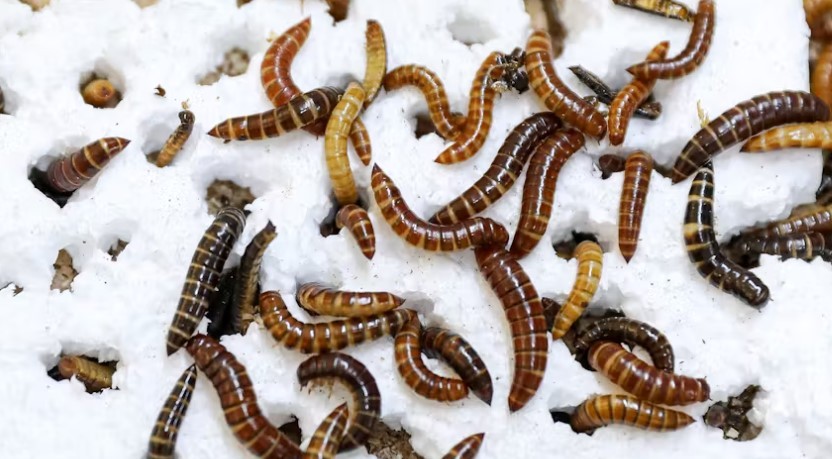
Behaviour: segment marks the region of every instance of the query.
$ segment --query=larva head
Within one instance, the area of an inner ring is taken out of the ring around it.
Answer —
[[[486,240],[485,243],[488,245],[496,245],[504,247],[507,243],[509,239],[509,234],[506,228],[499,223],[489,218],[482,218],[482,223],[484,228]]]
[[[192,111],[186,110],[182,110],[184,111],[179,112],[179,118],[181,123],[185,125],[193,125],[195,121],[195,116]]]
[[[185,345],[187,352],[193,357],[198,368],[204,370],[214,358],[226,349],[215,340],[207,335],[197,334],[190,338]]]
[[[768,287],[758,279],[753,279],[757,282],[750,281],[742,282],[740,289],[743,301],[744,301],[751,306],[757,309],[761,309],[766,306],[770,295]]]

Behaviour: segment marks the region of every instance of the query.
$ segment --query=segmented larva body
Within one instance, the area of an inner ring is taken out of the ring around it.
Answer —
[[[330,87],[323,87],[302,94],[292,99],[288,102],[273,109],[259,114],[230,118],[216,125],[209,131],[207,135],[231,141],[262,140],[280,136],[288,132],[311,125],[317,121],[327,119],[343,94],[341,89]]]
[[[308,37],[311,29],[311,18],[306,18],[288,29],[272,41],[263,58],[261,65],[261,82],[268,98],[276,108],[287,103],[301,92],[294,83],[291,76],[291,68],[293,60]]]
[[[366,93],[364,104],[364,108],[368,107],[375,98],[385,76],[387,68],[387,61],[386,42],[383,29],[379,22],[375,20],[368,20],[365,33],[366,43],[366,62],[365,73],[362,85]]]
[[[550,38],[545,31],[537,30],[532,33],[527,42],[525,63],[529,78],[530,85],[543,103],[560,118],[567,123],[572,125],[588,135],[601,139],[606,134],[607,124],[603,116],[590,104],[567,87],[558,76],[552,64],[552,48]]]
[[[753,229],[743,234],[743,237],[773,238],[772,237],[806,233],[812,231],[827,231],[832,230],[832,206],[828,205],[821,206],[813,206],[806,211],[794,213],[785,219],[771,223],[762,228]]]
[[[267,291],[260,294],[260,313],[265,325],[276,341],[287,348],[297,350],[305,354],[337,351],[347,347],[375,340],[388,335],[395,335],[414,313],[407,309],[399,309],[372,316],[351,318],[311,324],[302,323],[291,315],[279,293],[274,291]]]
[[[312,282],[304,284],[299,287],[296,295],[298,302],[301,306],[318,314],[340,317],[365,317],[380,314],[394,309],[402,305],[405,300],[388,292],[357,292],[336,290],[319,283]]]
[[[661,407],[628,395],[603,395],[590,398],[578,406],[571,418],[571,426],[574,431],[591,433],[595,429],[613,424],[625,425],[653,431],[668,431],[680,429],[695,422],[693,418],[685,413],[679,411]]]
[[[179,113],[180,124],[169,137],[160,151],[155,164],[159,167],[163,167],[169,165],[173,160],[176,155],[182,148],[190,136],[194,126],[195,120],[194,114],[188,110],[184,110]]]
[[[491,377],[484,362],[469,343],[461,336],[448,330],[437,327],[430,327],[423,330],[421,337],[422,352],[429,357],[434,358],[441,357],[460,377],[474,394],[487,404],[491,404],[493,389]]]
[[[349,131],[349,138],[355,149],[356,154],[365,166],[370,164],[372,157],[372,147],[369,133],[360,118],[356,117],[353,121]]]
[[[405,65],[393,69],[383,78],[383,86],[387,92],[406,86],[416,86],[422,93],[426,99],[429,115],[438,134],[447,140],[452,140],[459,134],[465,123],[466,117],[454,115],[451,111],[444,85],[438,76],[432,71],[425,67],[416,65]]]
[[[395,233],[409,244],[424,250],[445,252],[461,250],[468,248],[492,244],[503,246],[508,242],[508,232],[502,225],[488,218],[475,217],[461,222],[447,225],[438,225],[423,221],[408,207],[395,183],[375,164],[372,171],[371,184],[377,205],[385,219]]]
[[[4,113],[5,104],[5,100],[2,88],[0,88],[0,113]]]
[[[88,392],[96,392],[112,387],[112,379],[115,369],[109,366],[98,363],[81,356],[64,356],[59,361],[57,366],[59,374],[64,378],[68,379],[74,377],[83,384]]]
[[[256,457],[267,459],[301,459],[301,449],[290,439],[283,434],[262,415],[252,383],[244,366],[223,346],[211,337],[199,334],[190,339],[185,347],[193,358],[197,366],[211,381],[217,393],[227,423],[232,433],[245,448]]]
[[[467,437],[452,447],[450,451],[441,458],[443,459],[474,459],[478,453],[484,439],[485,433],[479,433]]]
[[[747,153],[759,153],[790,148],[817,148],[828,149],[832,148],[832,122],[819,122],[815,123],[805,123],[788,125],[775,128],[753,137],[744,144],[740,151]]]
[[[600,319],[592,323],[577,336],[573,344],[576,354],[583,354],[597,341],[612,341],[638,345],[646,350],[650,356],[654,366],[660,370],[673,373],[675,359],[673,349],[667,337],[657,329],[646,323],[623,317],[611,317]]]
[[[374,257],[376,240],[373,225],[366,210],[354,204],[349,204],[344,206],[337,212],[335,221],[337,228],[347,228],[355,239],[364,256],[371,261]]]
[[[595,93],[595,96],[586,98],[594,107],[596,105],[594,99],[606,105],[611,104],[617,93],[595,74],[586,69],[581,66],[572,66],[568,68],[581,82]],[[634,116],[655,120],[661,115],[662,107],[660,102],[655,101],[644,102],[635,109]]]
[[[826,24],[827,16],[832,10],[832,0],[803,0],[803,4],[807,23],[811,31],[812,38],[817,39],[824,39],[829,38],[832,33]]]
[[[171,355],[184,345],[194,332],[207,311],[212,296],[220,280],[221,272],[235,242],[244,227],[246,218],[242,210],[234,207],[226,207],[220,211],[199,242],[190,263],[178,305],[167,335],[167,355]]]
[[[188,409],[197,379],[196,365],[191,365],[181,375],[165,402],[151,432],[146,459],[175,459],[175,446],[180,426]]]
[[[620,201],[619,214],[618,244],[625,261],[629,262],[635,253],[637,245],[653,167],[653,160],[651,156],[641,151],[633,152],[627,159],[625,166],[625,173]]]
[[[468,388],[461,379],[443,377],[429,370],[422,360],[422,350],[421,339],[422,327],[418,317],[414,315],[396,334],[394,346],[397,369],[405,384],[412,389],[419,395],[430,400],[442,402],[450,402],[464,399],[468,394]]]
[[[546,323],[540,298],[532,282],[519,263],[509,253],[499,246],[477,247],[475,254],[479,270],[488,282],[492,290],[501,301],[510,327],[514,352],[514,373],[509,396],[509,406],[511,413],[521,409],[535,394],[542,380],[545,371],[548,352],[548,338],[546,334]]]
[[[346,428],[349,416],[349,412],[346,403],[339,406],[326,417],[315,431],[303,456],[303,459],[334,459],[337,453],[341,443],[346,433]]]
[[[95,79],[86,84],[82,91],[82,97],[84,102],[96,108],[105,108],[114,106],[117,102],[117,91],[111,82],[105,79]]]
[[[713,227],[713,210],[714,178],[712,164],[708,162],[696,173],[689,193],[684,222],[684,237],[688,254],[700,275],[712,285],[738,298],[752,307],[761,308],[769,301],[769,289],[757,276],[729,260],[721,253]]]
[[[609,140],[611,145],[618,145],[623,144],[629,123],[637,107],[647,99],[656,83],[656,78],[643,78],[635,77],[632,81],[620,89],[611,103],[609,109],[608,125],[609,129]],[[647,61],[652,62],[664,59],[670,44],[664,40],[654,47],[647,56]]]
[[[333,110],[327,124],[324,147],[326,154],[326,163],[336,200],[343,205],[356,203],[358,199],[358,194],[347,154],[347,137],[352,125],[363,105],[365,92],[357,82],[351,82],[341,99]]]
[[[526,180],[524,184],[520,216],[514,239],[511,246],[511,254],[518,258],[524,257],[534,249],[546,231],[553,207],[556,185],[560,170],[572,155],[584,145],[584,135],[575,128],[564,128],[556,131],[539,144],[530,158]]]
[[[819,256],[825,259],[832,259],[832,232],[828,231],[817,232],[812,231],[805,233],[791,234],[783,236],[757,237],[744,238],[737,247],[737,253],[766,254],[780,256],[781,260],[793,258],[809,260]]]
[[[832,106],[832,43],[826,43],[823,47],[818,55],[811,78],[811,92],[816,95],[828,105],[826,106]],[[832,7],[832,0],[830,0],[830,7]]]
[[[603,252],[601,247],[595,242],[588,240],[580,243],[576,248],[574,254],[578,262],[577,276],[569,296],[555,316],[552,331],[553,339],[557,340],[563,337],[580,317],[596,292],[602,275],[603,259]]]
[[[602,179],[606,180],[608,178],[613,174],[619,172],[624,171],[626,166],[626,159],[614,154],[604,154],[598,160],[598,166],[602,173]]]
[[[627,7],[654,14],[660,15],[665,17],[689,22],[693,20],[695,14],[688,9],[687,6],[672,0],[613,0],[614,4]]]
[[[107,137],[95,141],[68,156],[56,159],[49,166],[46,173],[47,183],[56,193],[69,193],[75,191],[91,179],[131,142],[129,140],[118,137]]]
[[[715,4],[713,0],[699,0],[697,12],[694,18],[692,30],[688,43],[683,51],[675,57],[666,60],[654,61],[646,61],[629,67],[626,71],[641,79],[678,79],[695,71],[704,60],[711,46],[716,17]]]
[[[366,443],[375,424],[381,414],[381,396],[374,377],[370,372],[361,362],[350,356],[342,353],[335,352],[313,356],[300,364],[297,371],[298,380],[302,388],[314,380],[322,378],[334,378],[348,387],[353,397],[353,409],[346,433],[340,445],[339,452],[343,453],[359,447]]]
[[[559,119],[551,112],[532,114],[512,130],[505,139],[489,169],[476,183],[436,213],[429,221],[432,223],[447,224],[459,222],[472,217],[481,212],[501,198],[514,185],[533,150],[543,139],[561,126]]]
[[[614,383],[627,392],[643,400],[654,403],[673,406],[680,405],[685,405],[708,400],[710,392],[709,384],[702,378],[692,378],[659,370],[640,359],[617,343],[606,341],[600,341],[591,346],[588,355],[588,361],[591,367],[608,378]]]
[[[697,132],[684,148],[674,164],[671,176],[673,183],[678,183],[691,175],[715,155],[735,144],[776,126],[785,124],[824,121],[830,120],[830,108],[817,96],[801,91],[781,91],[764,94],[742,102],[728,110]]]
[[[241,259],[234,291],[233,303],[232,326],[235,333],[245,333],[254,318],[258,287],[260,270],[263,256],[270,244],[277,236],[276,228],[272,222],[268,221],[267,225],[257,233],[248,245]]]

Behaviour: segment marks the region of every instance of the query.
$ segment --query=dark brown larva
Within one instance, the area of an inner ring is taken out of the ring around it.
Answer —
[[[476,456],[483,442],[485,434],[483,433],[479,433],[467,437],[452,447],[448,453],[441,458],[443,459],[474,459]]]
[[[602,173],[602,179],[607,179],[613,174],[619,172],[624,171],[626,166],[626,161],[623,157],[613,154],[604,154],[598,160],[598,166]]]
[[[803,5],[807,23],[811,31],[812,38],[818,40],[828,39],[832,35],[832,31],[828,25],[827,20],[830,12],[832,12],[832,0],[804,0]]]
[[[655,328],[646,323],[623,317],[609,317],[597,320],[581,331],[574,341],[574,348],[577,355],[585,353],[596,341],[612,341],[638,345],[647,351],[657,369],[673,373],[675,359],[672,347],[665,335]]]
[[[640,150],[631,154],[626,161],[622,192],[620,200],[619,215],[618,242],[619,248],[626,262],[629,262],[635,253],[637,247],[643,213],[646,202],[653,166],[653,158]]]
[[[190,136],[194,126],[195,118],[194,114],[188,110],[184,110],[179,113],[180,124],[169,137],[157,156],[155,166],[162,167],[169,165],[173,160],[176,155],[182,148]]]
[[[683,4],[670,0],[613,0],[614,4],[631,8],[665,17],[689,22],[693,20],[694,14]]]
[[[383,86],[387,92],[409,85],[416,86],[422,93],[426,99],[429,115],[439,135],[448,140],[452,140],[459,134],[465,123],[466,117],[462,116],[455,116],[451,111],[444,85],[435,73],[423,66],[411,65],[405,65],[393,69],[383,78]]]
[[[322,422],[315,431],[302,459],[334,459],[337,453],[341,443],[346,433],[346,428],[349,416],[349,413],[346,402],[331,412]]]
[[[67,156],[57,159],[50,164],[46,173],[47,183],[56,193],[69,193],[75,191],[91,179],[131,142],[127,139],[116,137],[106,137],[98,140]]]
[[[96,392],[112,387],[112,377],[115,371],[113,367],[95,362],[83,356],[65,356],[60,359],[57,367],[60,375],[64,378],[68,379],[74,377],[83,384],[88,392]]]
[[[475,254],[479,270],[502,303],[510,328],[514,351],[514,374],[509,396],[509,410],[514,412],[522,408],[535,394],[542,380],[545,371],[548,352],[548,338],[546,334],[546,322],[541,301],[534,286],[520,264],[505,250],[499,246],[477,247]]]
[[[381,396],[374,377],[362,363],[351,356],[342,353],[334,352],[313,356],[301,363],[297,371],[298,380],[302,388],[314,380],[321,378],[334,378],[348,387],[353,396],[353,406],[352,413],[346,434],[340,445],[339,452],[343,453],[359,447],[366,443],[375,424],[381,414]]]
[[[819,256],[825,260],[832,260],[832,232],[828,231],[817,232],[812,231],[805,233],[791,234],[783,236],[759,237],[751,237],[742,239],[736,248],[736,252],[742,254],[766,254],[779,256],[783,260],[793,258],[809,260]]]
[[[802,234],[812,231],[816,232],[832,230],[832,205],[820,205],[813,206],[794,212],[788,218],[770,223],[761,228],[754,229],[744,232],[743,238],[748,238],[750,237],[767,239],[779,236],[785,236],[793,234]]]
[[[248,245],[241,260],[234,290],[233,303],[232,325],[234,333],[240,333],[245,334],[255,315],[255,308],[257,300],[259,277],[263,255],[273,240],[278,236],[274,224],[269,220],[267,225],[257,233]]]
[[[271,43],[265,54],[261,64],[261,83],[269,99],[275,107],[284,105],[302,92],[294,83],[291,76],[291,66],[294,58],[307,39],[311,29],[311,18],[306,18],[288,29]]]
[[[196,365],[190,365],[183,373],[177,381],[173,389],[166,400],[153,427],[150,437],[146,459],[174,459],[175,446],[180,426],[188,409],[197,379]]]
[[[591,398],[579,405],[571,418],[571,427],[576,432],[585,432],[590,433],[598,428],[613,424],[627,425],[647,430],[660,431],[668,431],[682,428],[695,422],[693,418],[682,412],[661,407],[634,397],[625,395],[604,395]]]
[[[187,342],[186,349],[193,357],[197,366],[211,381],[217,393],[227,423],[231,431],[241,444],[256,457],[267,459],[301,459],[301,450],[295,443],[278,430],[261,412],[253,386],[245,367],[223,346],[214,339],[204,335],[196,335]]]
[[[226,207],[220,211],[199,242],[190,263],[178,305],[167,335],[167,355],[171,355],[184,345],[194,332],[205,314],[211,299],[219,282],[223,267],[237,238],[243,229],[246,217],[240,209],[233,207]]]
[[[344,206],[337,212],[335,221],[337,228],[347,228],[355,239],[364,256],[371,261],[374,257],[376,240],[373,226],[367,211],[355,204],[349,204]]]
[[[430,327],[423,330],[421,338],[422,352],[430,358],[441,358],[446,363],[458,374],[472,392],[487,404],[491,404],[493,389],[491,377],[485,364],[481,358],[469,343],[461,336],[448,330],[437,327]]]
[[[313,282],[301,285],[298,289],[296,296],[298,302],[301,306],[318,314],[341,317],[365,317],[380,314],[394,309],[404,304],[404,299],[387,292],[359,292],[335,290],[320,283]]]
[[[611,145],[621,145],[624,141],[630,120],[637,108],[648,98],[656,83],[656,79],[635,77],[632,81],[619,90],[609,107],[608,125],[609,131],[609,140]],[[670,42],[664,41],[653,48],[647,56],[648,62],[658,61],[665,58]]]

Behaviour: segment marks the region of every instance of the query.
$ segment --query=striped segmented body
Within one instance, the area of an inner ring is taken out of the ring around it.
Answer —
[[[597,290],[602,273],[603,261],[603,250],[597,243],[588,240],[580,243],[575,250],[575,257],[578,262],[577,276],[569,296],[555,316],[552,331],[553,339],[557,340],[563,337],[580,317]]]
[[[815,123],[805,123],[788,125],[775,128],[753,137],[746,142],[741,149],[742,152],[751,153],[758,153],[793,148],[817,148],[828,149],[832,148],[832,122],[817,122]]]
[[[832,43],[826,43],[819,53],[811,77],[811,92],[816,95],[828,105],[826,106],[832,106]],[[830,4],[832,7],[832,0]]]
[[[803,0],[803,4],[807,23],[811,31],[812,38],[817,39],[826,39],[832,36],[832,30],[828,27],[827,22],[828,15],[832,10],[832,0]]]
[[[595,96],[583,98],[588,101],[594,106],[596,100],[606,105],[610,105],[614,99],[617,93],[598,76],[581,66],[570,66],[569,69],[581,82],[595,93]],[[635,108],[634,116],[655,120],[661,115],[662,107],[660,102],[656,101],[644,102]]]
[[[483,433],[479,433],[467,437],[452,447],[450,451],[441,458],[443,459],[474,459],[476,456],[483,442],[485,434]]]
[[[429,357],[434,358],[441,357],[460,377],[475,395],[489,405],[491,404],[493,389],[491,377],[483,361],[470,344],[461,336],[448,330],[437,327],[430,327],[423,330],[421,337],[422,352]]]
[[[70,193],[76,190],[93,178],[104,167],[108,164],[110,160],[130,144],[130,140],[118,137],[107,137],[98,140],[67,156],[54,160],[48,167],[46,174],[47,184],[57,193]]]
[[[693,418],[685,413],[675,410],[664,408],[628,395],[603,395],[588,399],[578,406],[571,418],[571,426],[574,431],[591,433],[595,429],[613,424],[620,424],[655,431],[668,431],[682,428],[695,422]]]
[[[613,0],[614,4],[631,8],[650,13],[655,14],[669,18],[676,19],[688,22],[693,21],[694,17],[694,13],[685,5],[671,0]]]
[[[584,354],[596,341],[612,341],[638,345],[646,350],[650,356],[653,364],[657,369],[672,373],[675,361],[673,349],[668,339],[657,329],[646,323],[623,317],[610,317],[597,320],[581,331],[573,343],[576,354]]]
[[[184,110],[179,113],[180,124],[169,137],[160,151],[155,163],[159,167],[163,167],[169,165],[173,160],[176,155],[182,148],[190,136],[194,127],[195,119],[194,113],[188,110]]]
[[[188,409],[197,379],[196,365],[191,365],[181,375],[165,402],[151,432],[146,459],[174,459],[175,446],[180,426]]]
[[[367,259],[372,260],[374,256],[376,240],[373,226],[367,211],[355,204],[349,204],[340,208],[336,215],[335,221],[337,228],[347,228],[355,239],[362,253]]]
[[[429,370],[422,360],[422,345],[421,341],[422,327],[418,317],[414,315],[396,334],[394,346],[394,354],[398,372],[407,386],[414,390],[417,394],[427,399],[442,402],[449,402],[464,399],[468,394],[468,388],[461,379],[443,377]]]
[[[277,236],[276,228],[272,222],[268,221],[267,225],[259,232],[253,238],[246,248],[241,260],[234,290],[233,303],[232,326],[235,333],[245,334],[255,314],[260,270],[263,256],[270,244]]]
[[[759,237],[742,238],[735,250],[736,253],[766,254],[779,256],[783,260],[793,258],[809,260],[819,256],[825,260],[832,260],[832,231],[824,231],[818,232],[810,231],[805,233],[791,234],[783,236]]]
[[[356,116],[353,121],[349,131],[349,136],[359,160],[365,165],[369,165],[372,159],[372,147],[369,133],[361,119]]]
[[[387,61],[386,42],[384,32],[380,22],[373,20],[368,20],[365,33],[366,43],[366,53],[367,57],[364,77],[362,85],[366,93],[364,104],[364,108],[368,107],[375,98],[385,76],[387,68]]]
[[[261,64],[261,82],[268,98],[276,108],[287,103],[301,92],[294,83],[291,76],[291,68],[293,60],[308,37],[311,29],[311,18],[306,18],[288,29],[271,43],[265,54]]]
[[[326,154],[326,163],[336,200],[342,205],[353,204],[358,201],[358,194],[347,153],[347,137],[352,125],[363,105],[365,94],[359,83],[351,82],[341,99],[333,110],[327,124],[324,147]]]
[[[656,82],[656,78],[643,78],[635,77],[632,81],[620,89],[611,103],[609,108],[608,127],[610,145],[621,145],[624,141],[630,120],[638,106],[642,104],[649,96]],[[657,61],[665,58],[670,42],[664,41],[654,47],[647,56],[647,62]]]
[[[349,416],[349,412],[346,402],[331,412],[321,423],[315,431],[302,459],[334,459],[337,453],[341,443],[346,433],[346,428]]]
[[[416,86],[422,93],[426,99],[429,115],[439,135],[448,140],[452,140],[459,134],[465,123],[467,117],[460,115],[454,115],[451,111],[446,92],[444,86],[438,76],[426,67],[415,65],[405,65],[393,69],[383,78],[383,86],[387,92],[409,85]]]
[[[363,317],[381,314],[401,306],[405,300],[388,292],[359,292],[335,290],[320,283],[313,282],[301,285],[298,289],[296,297],[301,306],[318,314],[341,317]]]
[[[604,154],[598,160],[598,166],[602,174],[602,179],[606,180],[608,178],[613,174],[619,172],[624,171],[626,166],[626,161],[623,157],[613,154]]]
[[[758,238],[772,238],[778,236],[785,236],[795,234],[802,234],[812,231],[816,232],[832,230],[832,205],[813,205],[806,209],[793,212],[788,218],[778,221],[772,222],[761,228],[753,229],[748,231],[743,234],[743,238],[753,237]]]
[[[650,155],[641,151],[636,151],[627,158],[625,165],[625,171],[620,202],[619,213],[618,244],[625,261],[629,262],[635,253],[637,245],[653,167],[653,160]]]
[[[83,356],[64,356],[59,361],[57,366],[59,374],[64,378],[68,379],[73,377],[82,383],[88,392],[96,392],[112,387],[112,377],[115,371],[113,367],[101,364],[91,360]]]

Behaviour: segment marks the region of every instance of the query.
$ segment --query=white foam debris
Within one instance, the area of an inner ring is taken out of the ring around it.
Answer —
[[[222,119],[270,108],[259,82],[259,65],[270,36],[311,15],[313,32],[292,66],[296,83],[306,90],[363,76],[365,20],[377,19],[386,31],[390,68],[411,62],[428,66],[445,81],[453,110],[465,111],[472,76],[489,51],[524,46],[530,24],[520,1],[460,0],[433,2],[353,0],[347,19],[333,26],[323,1],[254,0],[238,10],[235,0],[163,1],[142,10],[129,0],[86,2],[56,0],[37,13],[13,0],[0,1],[0,80],[11,116],[0,116],[0,216],[0,284],[11,282],[25,289],[15,296],[11,288],[0,290],[0,405],[5,413],[0,440],[0,456],[18,458],[141,457],[160,405],[190,359],[184,352],[165,357],[165,336],[193,249],[209,222],[204,190],[216,178],[251,187],[257,199],[230,262],[235,265],[247,242],[271,219],[280,233],[263,259],[263,287],[281,290],[295,315],[308,320],[292,300],[297,280],[319,280],[352,289],[386,289],[420,303],[430,323],[442,323],[466,337],[484,358],[496,384],[492,408],[473,398],[448,406],[420,399],[404,385],[395,370],[390,338],[347,351],[369,366],[381,389],[385,422],[408,429],[417,452],[435,459],[468,434],[487,433],[479,458],[547,457],[628,458],[704,457],[743,458],[825,457],[832,446],[832,374],[822,363],[832,349],[832,319],[825,308],[832,270],[826,263],[781,262],[765,256],[757,273],[770,286],[772,302],[759,313],[713,288],[697,275],[684,250],[680,228],[689,184],[676,185],[654,173],[637,254],[628,266],[617,251],[616,227],[621,175],[602,182],[591,160],[609,148],[592,142],[564,167],[559,180],[553,219],[542,243],[523,263],[541,293],[563,299],[572,285],[577,262],[558,259],[549,246],[575,230],[596,233],[606,250],[603,280],[594,306],[620,307],[631,317],[649,322],[668,335],[675,347],[680,373],[707,377],[715,400],[739,393],[747,384],[760,384],[768,394],[757,408],[766,428],[756,440],[743,444],[722,440],[722,433],[699,422],[680,432],[659,434],[618,427],[601,429],[593,436],[575,435],[566,424],[553,424],[548,409],[576,405],[592,394],[616,391],[614,386],[575,363],[562,343],[553,343],[544,383],[527,408],[509,416],[506,400],[512,370],[509,333],[500,305],[476,269],[472,252],[433,256],[408,247],[389,230],[375,206],[370,209],[379,241],[374,261],[364,260],[348,233],[322,239],[317,226],[331,208],[321,140],[301,131],[267,141],[223,144],[202,134]],[[656,85],[665,112],[657,122],[633,121],[624,151],[642,147],[667,166],[698,127],[698,100],[712,119],[737,102],[770,90],[807,89],[807,32],[799,1],[720,0],[714,45],[704,65],[688,78]],[[426,110],[423,97],[411,89],[381,95],[362,117],[373,139],[374,158],[397,183],[416,212],[426,217],[482,175],[509,129],[543,106],[530,93],[501,97],[486,147],[469,162],[449,167],[432,162],[444,145],[436,135],[414,138],[415,115]],[[684,47],[690,26],[617,7],[607,0],[571,0],[562,6],[569,35],[557,68],[570,86],[587,94],[565,68],[579,63],[617,86],[629,79],[623,68],[641,59],[658,40],[671,39],[671,54]],[[715,160],[718,232],[723,238],[755,222],[782,216],[794,205],[811,200],[821,172],[817,151],[745,156],[731,150]],[[266,415],[277,425],[296,415],[307,441],[317,424],[345,397],[344,392],[300,391],[294,372],[304,357],[278,345],[256,324],[245,337],[227,337],[222,341],[247,367]],[[98,178],[86,185],[61,210],[26,180],[30,167],[104,136],[121,136],[134,141]],[[176,448],[181,458],[249,458],[227,428],[213,388],[201,376]],[[118,388],[90,396],[77,381],[56,382],[46,375],[62,351],[120,360],[114,380]],[[196,115],[195,134],[170,168],[157,169],[142,156],[163,143],[184,100]],[[100,111],[83,104],[78,85],[90,72],[105,73],[124,94],[118,108]],[[252,56],[247,73],[209,86],[196,85],[235,46]],[[49,291],[53,262],[60,248],[69,250],[79,273],[70,292]],[[521,183],[486,213],[513,228],[517,223]],[[352,158],[357,181],[368,198],[369,170]],[[114,263],[106,252],[117,237],[130,243]],[[708,405],[700,403],[685,410],[699,420]],[[362,449],[343,458],[370,457]],[[165,87],[166,97],[155,96],[156,85]]]

